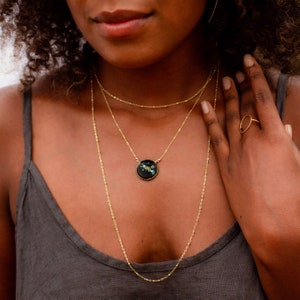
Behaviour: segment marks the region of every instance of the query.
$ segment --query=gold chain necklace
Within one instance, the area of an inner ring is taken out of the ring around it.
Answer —
[[[119,243],[124,257],[126,261],[128,266],[135,275],[141,279],[147,282],[154,283],[158,283],[163,281],[167,279],[172,276],[179,266],[187,252],[191,244],[197,228],[202,210],[205,193],[208,174],[208,169],[210,157],[210,151],[211,145],[210,140],[210,136],[208,136],[206,157],[205,162],[201,195],[199,203],[198,210],[196,218],[191,234],[183,251],[181,255],[172,269],[164,276],[160,278],[156,279],[147,278],[137,271],[130,261],[124,246],[120,233],[116,218],[111,201],[104,165],[101,152],[100,143],[95,117],[94,99],[93,84],[93,76],[91,76],[91,107],[92,123],[96,144],[98,157],[106,196],[107,203],[109,208],[114,227],[117,237]],[[213,106],[215,110],[216,107],[217,97],[218,93],[219,75],[219,67],[217,71],[216,85]]]
[[[102,92],[103,92],[110,97],[115,100],[124,104],[125,104],[136,107],[150,109],[156,109],[167,108],[178,105],[187,103],[188,102],[192,100],[200,94],[202,93],[202,92],[206,87],[206,83],[197,91],[191,96],[188,98],[178,101],[167,104],[155,105],[145,105],[137,103],[130,101],[128,101],[118,97],[119,96],[114,95],[104,88],[96,73],[97,72],[94,72],[97,82]]]
[[[207,86],[210,82],[216,70],[216,67],[213,67],[205,83],[204,84],[198,97],[191,108],[188,112],[175,134],[163,152],[160,157],[155,160],[148,159],[140,160],[133,149],[125,135],[118,122],[107,99],[104,91],[101,84],[98,79],[94,70],[94,75],[106,104],[109,111],[116,127],[121,135],[137,163],[137,168],[136,170],[139,177],[144,180],[148,181],[153,179],[157,176],[159,171],[158,164],[164,157],[176,139],[179,134],[182,130],[188,119],[199,102]]]

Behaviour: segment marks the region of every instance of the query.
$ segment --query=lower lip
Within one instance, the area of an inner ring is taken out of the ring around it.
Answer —
[[[98,30],[99,30],[101,35],[107,38],[113,38],[111,39],[122,38],[127,38],[134,35],[134,34],[138,33],[139,29],[140,31],[147,21],[149,17],[144,17],[146,18],[139,18],[117,23],[105,23],[103,22],[97,23]]]

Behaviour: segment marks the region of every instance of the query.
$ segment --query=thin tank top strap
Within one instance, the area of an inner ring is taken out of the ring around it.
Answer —
[[[277,90],[276,103],[277,109],[279,113],[281,119],[283,119],[284,112],[284,108],[287,91],[288,75],[283,73],[280,73],[277,86]]]
[[[25,154],[25,165],[28,165],[32,159],[32,98],[32,92],[30,88],[29,90],[25,91],[23,97],[23,130],[24,134]]]

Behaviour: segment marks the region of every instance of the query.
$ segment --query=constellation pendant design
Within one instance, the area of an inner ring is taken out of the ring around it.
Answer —
[[[137,173],[141,179],[146,180],[148,181],[153,179],[158,175],[158,171],[159,171],[157,163],[151,160],[144,160],[140,162],[139,163],[137,167]]]

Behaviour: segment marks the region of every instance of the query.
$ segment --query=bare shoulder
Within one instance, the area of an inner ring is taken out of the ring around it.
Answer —
[[[18,86],[11,86],[0,89],[0,299],[15,299],[15,242],[14,238],[15,232],[17,198],[19,189],[19,184],[24,164],[23,104],[23,93]],[[35,99],[48,98],[51,93],[49,86],[45,79],[45,85],[38,82],[34,84],[33,92]]]
[[[22,160],[22,140],[21,136],[22,126],[22,97],[16,86],[0,89],[0,267],[0,299],[14,299],[15,271],[14,230],[14,226],[11,207],[12,190],[14,189],[13,177],[20,172],[20,164]]]
[[[1,191],[6,186],[7,190],[9,185],[8,183],[10,170],[13,166],[12,161],[16,160],[16,155],[22,156],[22,144],[21,146],[22,138],[22,94],[17,86],[5,87],[7,88],[0,89],[0,166],[1,170],[0,177]]]
[[[13,113],[14,111],[18,110],[18,105],[21,109],[20,104],[22,107],[22,93],[18,86],[14,85],[12,86],[5,87],[0,89],[0,116],[1,114],[0,122],[1,126],[0,129],[4,130],[5,126],[6,125],[10,125],[5,122],[10,119],[14,118]]]
[[[300,147],[300,76],[290,77],[288,81],[287,94],[285,109],[284,118],[284,122],[292,125],[293,131],[293,138],[299,149]]]

